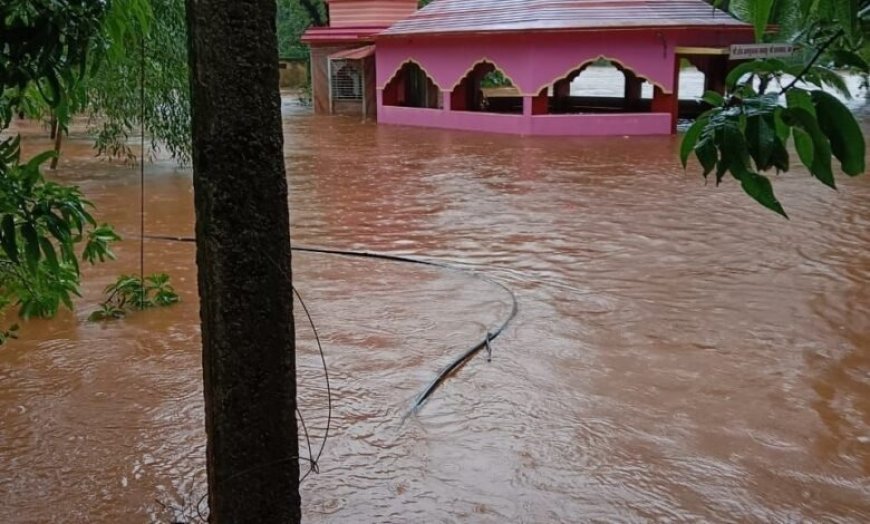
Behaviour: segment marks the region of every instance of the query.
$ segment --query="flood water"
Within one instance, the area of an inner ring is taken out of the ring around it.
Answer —
[[[354,118],[311,116],[288,95],[285,99],[285,134],[293,240],[300,245],[381,252],[447,262],[464,271],[296,252],[293,276],[323,339],[334,395],[333,428],[317,473],[303,483],[304,516],[307,522],[866,522],[870,515],[870,177],[839,180],[840,192],[829,191],[799,168],[775,179],[775,187],[792,220],[781,219],[747,199],[732,180],[717,188],[704,184],[695,165],[686,173],[679,167],[677,137],[582,139],[525,138],[361,124]],[[80,185],[104,219],[128,237],[116,249],[119,260],[88,269],[76,312],[24,324],[21,338],[0,351],[0,522],[162,522],[192,514],[205,489],[205,447],[194,245],[153,240],[145,242],[145,270],[169,272],[184,301],[171,308],[134,314],[125,320],[96,324],[84,320],[100,301],[100,290],[118,275],[138,271],[138,172],[97,158],[80,132],[67,143],[56,179]],[[192,235],[193,218],[191,173],[163,160],[147,165],[145,230],[152,235]],[[410,402],[442,366],[503,320],[512,307],[508,293],[475,275],[495,280],[514,292],[520,313],[493,345],[492,362],[479,354],[443,385],[418,414],[407,416]],[[315,449],[326,421],[326,393],[312,334],[298,307],[300,397]],[[29,153],[48,147],[47,133],[36,125],[22,125]]]

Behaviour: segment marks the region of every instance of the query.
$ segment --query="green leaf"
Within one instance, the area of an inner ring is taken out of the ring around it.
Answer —
[[[39,236],[39,244],[47,262],[51,270],[56,273],[60,271],[60,269],[56,252],[51,242],[45,237]]]
[[[34,227],[31,223],[24,223],[21,228],[21,232],[24,239],[25,254],[27,263],[32,273],[36,273],[40,257],[40,250],[37,233]]]
[[[794,140],[796,150],[801,161],[808,169],[812,169],[814,158],[814,147],[813,140],[807,132],[800,128],[794,128]]]
[[[782,117],[782,108],[776,108],[774,115],[774,120],[776,132],[777,136],[781,142],[785,143],[791,135],[791,127],[783,122]]]
[[[715,107],[723,106],[725,102],[725,98],[719,92],[707,90],[703,95],[701,99],[705,102]]]
[[[737,84],[746,74],[757,74],[761,72],[767,72],[767,68],[761,60],[753,60],[753,61],[741,63],[732,69],[728,74],[726,78],[726,85],[729,91],[734,91]]]
[[[58,242],[65,243],[69,241],[70,237],[70,232],[68,224],[55,214],[50,212],[47,216],[46,226],[50,232]]]
[[[74,309],[74,305],[68,292],[59,292],[60,298],[63,303],[67,308],[67,309],[72,310]]]
[[[743,173],[739,177],[741,186],[746,193],[762,205],[786,218],[789,218],[774,193],[773,188],[769,179],[762,175],[748,171]]]
[[[757,42],[762,41],[765,30],[768,24],[774,3],[774,0],[756,0],[748,4],[750,18],[749,22],[754,26],[755,32],[755,38]]]
[[[43,152],[36,155],[29,160],[25,166],[25,169],[29,172],[33,170],[37,170],[42,164],[51,159],[56,157],[57,153],[53,150],[48,150]]]
[[[680,155],[681,162],[685,170],[686,169],[688,159],[695,146],[709,119],[703,118],[698,118],[687,131],[684,136],[681,144]]]
[[[814,66],[811,71],[810,76],[815,79],[815,83],[821,87],[827,87],[834,90],[848,100],[852,98],[852,94],[842,75],[835,71],[825,67],[819,66]]]
[[[745,134],[748,151],[755,162],[758,170],[765,171],[772,168],[771,159],[778,140],[776,135],[775,126],[772,115],[762,116],[761,115],[748,118]]]
[[[809,112],[814,118],[816,114],[815,107],[813,103],[811,94],[805,90],[797,88],[793,88],[786,93],[787,107],[792,109],[799,108]]]
[[[859,8],[857,0],[828,0],[831,4],[831,8],[840,26],[850,38],[854,38],[859,35],[860,31],[859,16]]]
[[[706,139],[699,142],[695,148],[695,153],[703,169],[703,175],[705,178],[715,169],[718,159],[717,149],[711,139]]]
[[[725,170],[740,171],[747,169],[750,156],[745,138],[738,125],[732,122],[728,122],[717,134],[717,145],[721,153],[721,157],[720,161],[724,166]]]
[[[784,142],[776,139],[774,148],[771,157],[771,162],[778,172],[785,172],[789,170],[790,163],[789,154],[785,146]]]
[[[18,252],[18,248],[16,236],[16,231],[13,214],[8,214],[3,217],[2,223],[0,225],[2,228],[2,246],[6,255],[12,262],[17,264],[19,263]]]
[[[864,73],[870,72],[870,65],[857,53],[845,50],[839,49],[830,52],[834,67],[843,68],[852,68]]]
[[[865,170],[865,141],[859,125],[851,111],[835,97],[822,91],[814,91],[811,97],[816,106],[819,128],[830,141],[830,146],[834,155],[841,163],[842,170],[848,175],[855,176],[862,174]]]
[[[830,187],[835,188],[834,176],[831,165],[832,160],[831,147],[828,139],[823,133],[815,116],[801,107],[789,108],[783,112],[784,121],[793,125],[805,131],[812,141],[813,158],[812,163],[809,167],[811,174]],[[798,138],[799,134],[795,132],[796,140],[802,140]],[[799,145],[796,141],[796,146],[807,147]]]

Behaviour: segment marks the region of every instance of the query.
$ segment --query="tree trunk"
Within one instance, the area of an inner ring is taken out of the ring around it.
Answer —
[[[296,420],[295,354],[290,271],[289,223],[280,108],[275,0],[187,0],[193,120],[193,151],[198,279],[201,309],[210,521],[214,523],[297,523],[300,519],[298,442]]]

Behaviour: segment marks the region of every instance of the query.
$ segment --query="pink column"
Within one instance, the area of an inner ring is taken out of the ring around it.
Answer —
[[[532,135],[532,121],[534,110],[534,97],[530,96],[523,96],[523,117],[520,131],[521,135]]]

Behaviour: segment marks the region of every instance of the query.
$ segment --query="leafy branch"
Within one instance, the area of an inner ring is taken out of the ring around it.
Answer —
[[[101,304],[99,309],[90,314],[89,321],[99,321],[124,318],[130,310],[142,310],[157,307],[163,307],[178,303],[180,299],[170,282],[170,277],[163,273],[155,273],[142,279],[135,275],[121,275],[117,281],[105,288],[106,299]]]
[[[736,66],[726,78],[726,93],[706,92],[702,99],[712,107],[700,116],[686,133],[681,144],[680,156],[684,169],[693,153],[701,166],[705,179],[715,172],[716,186],[729,174],[740,183],[743,190],[761,205],[787,218],[787,214],[775,195],[771,181],[764,173],[774,171],[778,174],[790,170],[790,158],[787,146],[792,142],[800,160],[814,178],[836,190],[832,161],[836,157],[844,174],[856,177],[865,171],[865,142],[860,126],[848,108],[827,90],[839,92],[845,99],[850,97],[848,86],[836,71],[821,62],[866,73],[870,68],[857,51],[862,44],[862,38],[849,29],[859,25],[856,20],[844,20],[848,9],[823,10],[817,6],[817,11],[806,14],[807,26],[795,32],[791,41],[813,52],[807,61],[799,62],[770,59],[749,61]],[[740,2],[761,39],[775,6],[773,2]],[[783,87],[777,92],[767,92],[772,81]],[[782,2],[779,6],[797,2]]]

